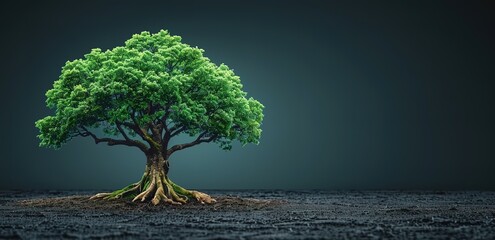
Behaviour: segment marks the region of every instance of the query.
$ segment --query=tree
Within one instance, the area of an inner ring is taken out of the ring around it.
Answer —
[[[105,143],[110,146],[121,145],[137,148],[145,154],[147,160],[145,170],[141,180],[122,189],[109,193],[101,193],[91,197],[107,199],[131,198],[135,201],[150,201],[155,205],[161,202],[176,204],[186,203],[188,199],[196,199],[202,203],[211,203],[216,201],[204,193],[185,189],[171,181],[167,175],[169,170],[169,159],[175,152],[204,143],[216,143],[225,150],[230,150],[232,142],[236,140],[243,144],[252,143],[258,144],[261,133],[260,127],[263,117],[263,105],[252,98],[247,98],[239,78],[229,67],[223,64],[216,65],[203,55],[204,50],[182,43],[180,36],[172,36],[165,29],[155,34],[144,32],[134,35],[121,46],[105,51],[94,49],[82,59],[67,62],[62,69],[60,77],[46,93],[48,107],[55,110],[55,114],[36,121],[36,126],[39,130],[40,146],[58,148],[76,136],[92,138],[96,144]],[[181,134],[186,134],[193,137],[190,142],[169,146],[170,140]]]

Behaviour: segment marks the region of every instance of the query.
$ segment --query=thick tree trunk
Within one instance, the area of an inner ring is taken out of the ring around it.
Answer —
[[[150,200],[155,205],[156,205],[162,202],[172,204],[184,204],[191,198],[203,203],[214,203],[216,201],[208,195],[197,191],[188,190],[181,187],[172,182],[167,176],[169,169],[168,160],[160,153],[147,153],[147,163],[145,171],[140,181],[124,188],[110,193],[100,193],[90,198],[93,199],[113,199],[128,198],[133,200],[131,201],[140,201],[142,202]]]

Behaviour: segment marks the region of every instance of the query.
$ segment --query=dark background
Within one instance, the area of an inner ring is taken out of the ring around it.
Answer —
[[[0,182],[0,189],[85,189],[118,188],[138,180],[144,168],[145,158],[139,150],[95,144],[89,139],[75,139],[60,150],[39,149],[35,121],[53,112],[45,107],[45,93],[57,78],[65,61],[82,57],[93,48],[107,49],[119,46],[134,33],[167,29],[173,34],[182,36],[184,42],[205,49],[205,54],[216,63],[226,63],[241,77],[246,91],[265,105],[264,130],[260,145],[237,146],[230,152],[225,152],[213,145],[203,145],[177,153],[171,159],[171,178],[185,187],[208,189],[242,189],[273,188],[296,189],[495,189],[494,115],[495,45],[495,9],[492,1],[328,1],[275,2],[271,1],[193,1],[183,2],[64,1],[38,2],[12,1],[1,6],[1,98],[2,102]]]

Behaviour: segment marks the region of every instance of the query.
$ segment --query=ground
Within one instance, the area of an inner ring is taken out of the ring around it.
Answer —
[[[342,191],[337,192],[317,191],[204,191],[217,199],[217,203],[210,205],[195,203],[179,206],[165,205],[153,206],[149,203],[131,203],[120,200],[108,201],[87,199],[96,192],[55,191],[47,192],[4,191],[0,193],[0,239],[19,238],[31,239],[66,238],[106,238],[133,239],[137,238],[156,239],[182,238],[221,239],[302,239],[315,238],[340,239],[344,238],[361,239],[495,239],[495,192],[448,192]]]

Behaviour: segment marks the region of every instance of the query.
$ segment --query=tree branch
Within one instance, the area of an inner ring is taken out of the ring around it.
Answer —
[[[185,130],[186,128],[187,127],[183,126],[179,128],[173,132],[172,131],[170,137],[173,137],[179,134]]]
[[[143,138],[142,139],[149,143],[151,147],[155,146],[156,148],[159,144],[152,139],[147,132],[149,130],[141,128],[135,117],[135,112],[134,110],[131,114],[131,118],[134,124],[134,129],[137,133],[139,135]]]
[[[132,111],[131,116],[130,114],[131,118],[132,122],[133,120],[134,125],[134,129],[137,133],[138,134],[142,137],[144,138],[144,132],[143,130],[139,125],[135,117],[135,111]]]
[[[182,127],[182,125],[177,124],[173,124],[175,125],[168,130],[171,132],[172,132]]]
[[[216,139],[217,137],[217,135],[215,134],[207,138],[202,138],[209,132],[205,131],[199,135],[195,140],[189,143],[179,144],[175,145],[169,149],[167,151],[167,155],[169,156],[176,151],[188,148],[199,144],[205,142],[210,142]]]
[[[138,134],[141,133],[137,130],[136,126],[131,123],[127,122],[121,122],[120,124],[129,128],[133,130]]]
[[[119,131],[127,141],[130,141],[131,140],[127,135],[123,129],[122,130],[121,123],[118,121],[116,121],[116,126]]]
[[[119,121],[116,121],[116,124],[117,128],[121,134],[122,134],[126,141],[132,142],[136,144],[141,150],[146,151],[147,149],[146,145],[140,141],[129,138],[125,131],[121,126],[122,122],[121,124]]]
[[[80,132],[78,129],[79,134],[84,137],[91,136],[94,140],[96,144],[98,144],[102,142],[106,142],[108,146],[121,145],[132,146],[137,147],[143,151],[144,153],[148,150],[146,146],[145,145],[141,143],[131,139],[129,140],[123,140],[108,138],[99,138],[93,133],[89,131],[86,127],[80,125],[81,129],[85,132]]]
[[[170,132],[170,130],[166,122],[170,114],[170,108],[171,104],[169,103],[164,107],[165,113],[160,119],[162,125],[160,131],[161,133],[164,129],[165,131],[165,133],[163,137],[161,138],[165,138],[165,134],[169,132]]]

